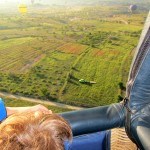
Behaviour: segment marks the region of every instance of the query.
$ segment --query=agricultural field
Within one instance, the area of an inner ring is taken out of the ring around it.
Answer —
[[[66,7],[56,6],[28,7],[28,12],[22,15],[16,10],[10,13],[0,11],[0,91],[20,95],[65,103],[79,106],[90,107],[99,106],[114,103],[120,101],[124,95],[124,90],[131,61],[147,14],[147,12],[139,10],[134,13],[129,12],[126,6],[120,5],[115,6],[84,6]],[[85,83],[79,83],[80,78],[88,81]],[[91,85],[90,81],[97,82]]]
[[[3,98],[5,103],[6,107],[25,107],[38,105],[39,103],[32,102],[20,100],[19,99],[15,99],[5,98],[6,97]],[[57,107],[54,106],[44,105],[46,107],[50,110],[52,110],[53,113],[60,113],[64,112],[71,111],[70,109]]]

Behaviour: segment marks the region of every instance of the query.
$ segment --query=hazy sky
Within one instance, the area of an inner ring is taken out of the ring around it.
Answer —
[[[0,0],[0,3],[3,4],[12,4],[12,3],[16,4],[17,2],[17,4],[22,3],[31,4],[31,0]],[[58,3],[65,2],[65,0],[34,0],[35,2],[40,3],[56,3],[54,2]],[[66,1],[67,1],[68,0],[66,0]]]
[[[69,4],[67,5],[72,4],[78,4],[85,3],[85,4],[97,2],[105,2],[103,1],[107,2],[111,4],[116,3],[120,3],[124,4],[122,3],[136,4],[140,3],[145,4],[150,3],[150,0],[33,0],[36,2],[34,3],[49,4],[62,4],[60,5]],[[11,5],[16,4],[14,5],[19,4],[27,4],[27,5],[31,4],[31,0],[0,0],[0,5],[6,5],[13,4]]]
[[[19,3],[23,2],[24,4],[24,2],[27,3],[30,1],[28,0],[0,0],[0,3],[3,4],[9,4],[16,3],[14,4]]]

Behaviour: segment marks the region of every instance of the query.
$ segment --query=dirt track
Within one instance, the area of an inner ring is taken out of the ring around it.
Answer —
[[[18,99],[26,101],[33,102],[41,104],[46,104],[47,105],[54,106],[58,107],[71,109],[73,110],[77,110],[84,109],[82,107],[78,107],[64,104],[50,101],[46,101],[41,99],[37,99],[26,97],[21,96],[7,93],[3,92],[0,92],[0,96],[1,96],[14,99]]]

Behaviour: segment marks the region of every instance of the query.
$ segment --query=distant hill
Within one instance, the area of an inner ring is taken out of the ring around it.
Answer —
[[[139,0],[116,0],[118,1],[114,0],[83,0],[85,1],[77,0],[50,0],[52,1],[46,0],[40,0],[41,3],[53,4],[64,5],[75,5],[82,4],[86,5],[93,4],[97,4],[97,3],[106,5],[110,4],[108,5],[123,4],[128,4],[126,5],[131,4],[136,4],[149,5],[150,7],[150,1],[148,0],[141,0],[143,1]],[[35,1],[36,3],[36,0]],[[37,1],[38,3],[38,0]]]

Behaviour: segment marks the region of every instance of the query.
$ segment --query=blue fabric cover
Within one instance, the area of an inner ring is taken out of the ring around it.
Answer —
[[[5,106],[3,101],[0,97],[0,121],[4,120],[7,116],[7,114]]]
[[[110,140],[108,136],[109,131],[103,131],[101,132],[100,132],[89,134],[82,135],[74,137],[72,142],[68,143],[70,142],[65,142],[65,150],[109,150],[109,142]]]

